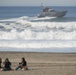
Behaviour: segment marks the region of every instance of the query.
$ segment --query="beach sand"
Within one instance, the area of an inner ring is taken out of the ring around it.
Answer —
[[[16,70],[12,71],[0,71],[0,75],[76,75],[76,54],[74,53],[49,53],[37,52],[39,53],[33,52],[0,52],[0,59],[1,57],[4,62],[5,58],[9,58],[9,59],[12,63],[12,68],[15,69],[18,64],[21,60],[22,57],[26,57],[25,58],[27,62],[27,64],[29,68],[29,70],[23,71],[14,71]]]

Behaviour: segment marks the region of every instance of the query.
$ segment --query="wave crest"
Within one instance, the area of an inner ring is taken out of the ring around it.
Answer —
[[[25,17],[15,18],[17,19],[5,20],[0,20],[1,24],[0,22],[0,39],[6,39],[10,40],[15,39],[44,39],[59,40],[76,40],[76,22],[51,22],[47,21],[49,22],[43,21],[38,21],[34,22],[36,21],[32,21],[31,22],[30,17],[24,16]],[[14,21],[12,22],[9,21]]]

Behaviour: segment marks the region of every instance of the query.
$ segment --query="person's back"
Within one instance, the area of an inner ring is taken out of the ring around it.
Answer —
[[[7,71],[5,70],[11,70],[11,63],[8,58],[6,58],[4,64],[3,62],[4,65],[3,70]]]
[[[2,59],[0,57],[0,70],[2,68],[1,63],[2,63]]]
[[[4,65],[5,63],[4,67],[6,68],[10,68],[11,67],[11,63],[9,62],[5,62]]]

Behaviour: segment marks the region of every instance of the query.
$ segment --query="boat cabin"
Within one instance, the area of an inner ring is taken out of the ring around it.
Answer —
[[[47,12],[54,11],[56,10],[51,9],[47,7],[43,9],[43,12]]]

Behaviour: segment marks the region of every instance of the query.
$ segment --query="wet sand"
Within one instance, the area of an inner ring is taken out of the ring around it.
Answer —
[[[26,57],[25,58],[27,62],[27,64],[29,68],[29,70],[25,71],[14,71],[16,70],[12,71],[0,71],[0,75],[76,75],[76,53],[45,53],[41,52],[43,53],[39,52],[37,53],[35,52],[0,52],[0,59],[1,57],[3,62],[5,59],[5,58],[9,58],[9,59],[12,63],[12,68],[15,69],[18,64],[21,60],[22,57]]]

